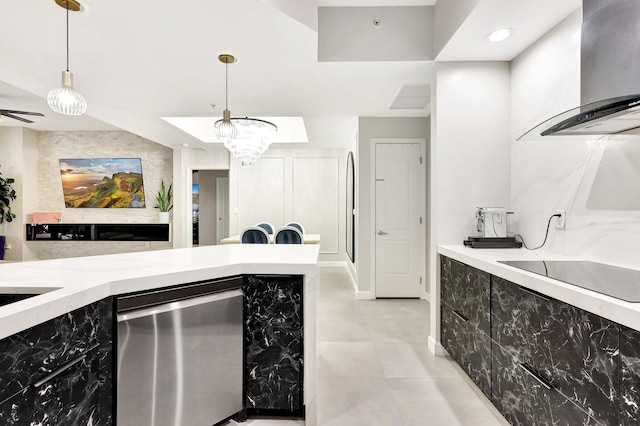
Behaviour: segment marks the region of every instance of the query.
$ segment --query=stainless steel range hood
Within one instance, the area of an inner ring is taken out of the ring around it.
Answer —
[[[519,140],[555,135],[600,135],[615,134],[640,128],[640,47],[640,0],[583,0],[583,18],[581,38],[581,106],[558,115],[542,123],[522,136]]]

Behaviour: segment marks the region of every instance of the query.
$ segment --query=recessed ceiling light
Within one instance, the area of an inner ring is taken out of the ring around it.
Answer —
[[[510,28],[501,28],[503,29],[498,29],[493,31],[486,35],[486,39],[491,42],[497,42],[502,41],[508,38],[512,34],[513,30]]]

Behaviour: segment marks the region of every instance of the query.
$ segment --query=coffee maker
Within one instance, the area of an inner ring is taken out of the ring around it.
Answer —
[[[477,236],[487,238],[504,238],[507,236],[506,225],[506,211],[504,208],[494,207],[479,207],[476,211],[476,217],[477,223],[476,227],[478,232]]]
[[[505,208],[497,207],[478,207],[475,214],[477,235],[469,237],[463,242],[465,246],[476,248],[518,248],[522,247],[522,243],[516,240],[512,229],[507,230],[507,225],[508,217]],[[513,219],[513,213],[509,213],[511,219]]]

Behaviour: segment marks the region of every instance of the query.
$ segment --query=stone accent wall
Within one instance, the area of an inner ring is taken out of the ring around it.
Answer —
[[[173,150],[164,146],[124,131],[93,131],[89,132],[41,132],[39,136],[39,158],[38,177],[39,211],[61,211],[63,223],[158,223],[158,210],[153,208],[155,195],[160,186],[161,180],[167,185],[173,181]],[[65,208],[61,180],[59,162],[60,158],[140,158],[142,163],[146,208],[119,209],[115,208],[85,209]],[[38,246],[38,259],[62,258],[172,248],[171,242],[72,242],[32,242]]]

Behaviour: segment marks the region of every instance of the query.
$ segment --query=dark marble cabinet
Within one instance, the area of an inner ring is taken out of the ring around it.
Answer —
[[[536,372],[532,370],[530,366],[521,359],[494,343],[492,349],[492,359],[493,363],[492,376],[492,402],[496,407],[511,424],[527,426],[534,425],[598,425],[598,423],[586,413],[554,389],[543,380],[536,379]]]
[[[442,301],[441,324],[442,345],[488,398],[491,394],[491,355],[490,328],[490,277],[487,273],[445,257],[441,257],[441,297]]]
[[[481,333],[467,320],[462,317],[446,306],[443,305],[441,313],[441,339],[443,347],[447,350],[450,355],[489,399],[491,396],[491,342],[489,337],[483,333]]]
[[[258,276],[246,276],[243,284],[245,319],[245,404],[249,413],[268,414],[285,414],[302,416],[304,412],[303,385],[303,276],[260,275]]]
[[[617,372],[619,361],[619,326],[613,322],[575,307],[522,287],[498,277],[492,276],[491,327],[493,340],[519,362],[528,366],[542,378],[552,385],[554,391],[559,393],[604,424],[618,425],[618,398],[619,380]],[[555,418],[563,419],[564,411],[571,415],[571,409],[553,411]]]
[[[81,424],[108,425],[112,423],[112,322],[112,302],[110,297],[102,301],[88,305],[4,339],[0,340],[0,423],[10,425],[40,424],[47,425],[77,425]]]
[[[465,318],[475,327],[487,335],[490,335],[490,274],[446,257],[441,256],[441,302],[446,305],[461,316]]]
[[[518,425],[640,425],[640,333],[603,318],[441,255],[441,344],[511,424]],[[490,326],[486,336],[482,331],[484,322]],[[490,295],[489,302],[485,302],[486,292]],[[485,322],[484,312],[489,316]]]
[[[636,425],[640,424],[640,332],[621,326],[620,333],[620,399],[620,425]]]

